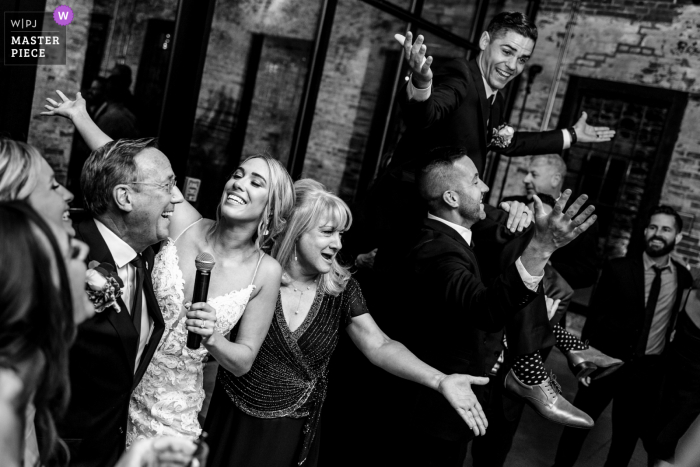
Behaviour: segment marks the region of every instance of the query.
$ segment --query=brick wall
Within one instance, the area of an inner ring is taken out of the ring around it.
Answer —
[[[635,21],[647,21],[656,23],[669,22],[673,22],[675,18],[675,8],[680,4],[688,4],[692,3],[691,1],[665,0],[601,0],[597,1],[586,1],[582,2],[580,10],[583,13],[590,16],[605,16],[628,19]],[[547,1],[542,3],[542,11],[554,13],[569,13],[571,6],[571,1],[553,0],[555,1]]]
[[[680,133],[666,177],[661,197],[663,203],[668,204],[684,213],[694,217],[693,226],[690,235],[686,235],[675,251],[695,268],[700,267],[700,138],[697,133],[700,126],[700,97],[696,94],[691,97],[686,110]]]
[[[91,13],[114,14],[114,3],[107,0],[77,0],[69,1],[47,0],[46,11],[52,11],[59,5],[66,4],[74,10],[74,20],[67,28],[67,65],[39,66],[37,72],[32,107],[34,111],[29,130],[28,142],[38,148],[56,171],[58,180],[64,184],[71,152],[74,130],[72,124],[66,120],[55,117],[39,117],[47,97],[56,98],[55,90],[61,90],[72,98],[79,89],[83,74],[83,68]],[[134,81],[137,75],[139,62],[148,19],[154,18],[175,20],[177,0],[154,0],[147,2],[134,1],[120,2],[116,21],[111,20],[114,28],[111,44],[107,44],[102,66],[103,73],[107,73],[112,67],[117,59],[131,67]]]
[[[668,2],[622,1],[614,0],[610,2],[583,2],[564,65],[564,73],[559,87],[549,128],[554,128],[558,120],[570,75],[645,85],[688,92],[691,98],[686,108],[680,133],[662,191],[661,202],[671,205],[687,214],[698,218],[690,235],[683,242],[678,251],[692,266],[700,263],[700,204],[699,200],[700,188],[697,177],[700,142],[697,131],[700,120],[700,103],[696,97],[700,90],[700,52],[699,39],[700,7],[682,2]],[[537,21],[539,38],[531,63],[543,65],[543,73],[537,77],[525,109],[522,130],[539,130],[568,20],[571,2],[543,1]],[[522,170],[527,166],[528,158],[512,159],[504,195],[522,193]],[[502,160],[494,187],[499,190],[505,171],[506,161]],[[511,120],[513,124],[522,106],[523,91],[521,88]]]
[[[73,125],[67,120],[56,117],[43,117],[39,115],[44,108],[46,98],[51,97],[60,101],[54,90],[61,90],[71,96],[78,90],[82,78],[83,60],[87,46],[87,33],[89,26],[89,19],[93,6],[93,0],[76,0],[68,2],[56,0],[47,0],[46,11],[51,13],[57,7],[63,4],[70,6],[74,12],[74,20],[67,28],[67,50],[66,65],[44,65],[38,67],[36,76],[34,96],[32,104],[32,116],[28,133],[28,143],[37,147],[53,167],[60,182],[65,183],[68,162],[70,154],[73,136]]]

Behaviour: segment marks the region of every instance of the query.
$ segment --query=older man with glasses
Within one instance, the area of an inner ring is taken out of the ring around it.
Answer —
[[[174,205],[183,201],[183,197],[176,185],[176,178],[167,157],[156,148],[154,139],[123,139],[109,142],[93,152],[83,167],[81,182],[86,208],[92,216],[76,225],[76,236],[91,246],[88,260],[111,265],[124,285],[117,309],[109,307],[81,325],[70,355],[71,403],[58,432],[71,449],[71,466],[113,466],[125,448],[127,416],[131,392],[137,386],[149,363],[164,331],[164,321],[154,294],[150,276],[154,261],[154,253],[150,246],[167,238]]]

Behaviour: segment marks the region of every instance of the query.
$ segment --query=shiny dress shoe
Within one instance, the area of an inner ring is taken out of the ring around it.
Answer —
[[[505,379],[504,388],[521,397],[532,406],[534,410],[546,419],[565,426],[576,428],[590,429],[595,425],[591,417],[568,402],[561,394],[561,388],[557,382],[553,373],[542,383],[535,385],[527,385],[520,381],[511,368]]]
[[[590,376],[594,380],[598,379],[610,374],[620,368],[624,362],[618,359],[610,357],[591,346],[584,350],[572,350],[565,352],[571,370],[578,379]]]

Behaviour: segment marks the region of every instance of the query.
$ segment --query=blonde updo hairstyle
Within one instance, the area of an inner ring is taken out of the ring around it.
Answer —
[[[253,238],[257,248],[268,252],[275,242],[276,237],[284,230],[295,202],[295,191],[293,181],[283,164],[266,153],[261,153],[246,158],[243,163],[255,158],[262,159],[267,164],[270,174],[270,178],[267,203],[262,214]],[[210,234],[214,232],[220,220],[222,207],[225,198],[223,196],[216,210],[216,221],[209,230]]]
[[[26,143],[5,138],[0,138],[0,201],[23,200],[29,197],[36,187],[40,168],[40,163],[43,158],[38,150],[34,147]]]
[[[304,233],[316,228],[322,218],[332,220],[340,231],[347,231],[352,223],[352,214],[347,204],[337,196],[329,191],[320,183],[311,179],[301,179],[294,184],[296,195],[296,203],[293,211],[289,219],[287,229],[273,247],[272,255],[280,264],[285,271],[289,269],[289,265],[294,260],[296,243]],[[349,269],[338,262],[338,254],[332,259],[331,270],[320,277],[319,284],[324,292],[336,296],[343,292],[351,276]],[[282,276],[282,282],[285,286],[292,281],[286,273]]]

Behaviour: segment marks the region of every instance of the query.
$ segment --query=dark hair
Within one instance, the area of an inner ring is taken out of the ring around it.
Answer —
[[[520,12],[502,12],[493,17],[486,30],[492,40],[507,33],[507,32],[512,31],[536,42],[538,37],[537,27],[527,16]]]
[[[676,229],[676,234],[680,234],[683,229],[683,221],[681,217],[676,210],[669,206],[665,205],[659,205],[653,209],[648,219],[647,226],[650,222],[652,217],[657,214],[663,214],[668,215],[674,217]]]
[[[438,147],[431,150],[422,157],[419,161],[419,167],[417,171],[418,187],[420,195],[427,203],[430,210],[434,211],[441,202],[442,193],[446,184],[450,186],[450,179],[454,173],[453,167],[455,162],[468,155],[465,147]]]
[[[94,216],[100,215],[107,211],[112,202],[112,192],[115,186],[122,183],[130,183],[138,181],[139,175],[134,159],[139,153],[148,148],[157,148],[157,138],[144,138],[142,139],[123,139],[112,141],[93,151],[85,163],[81,175],[81,185],[86,209]]]
[[[61,416],[67,405],[70,394],[68,366],[68,351],[75,333],[69,284],[63,257],[52,232],[40,216],[27,203],[20,201],[0,202],[0,256],[4,265],[0,270],[0,366],[11,368],[19,362],[25,361],[40,352],[43,356],[45,363],[36,388],[25,388],[27,391],[36,389],[33,400],[36,410],[35,421],[42,465],[49,465],[57,459],[59,445],[66,454],[65,446],[58,437],[54,420]],[[55,286],[50,254],[54,255],[59,275],[59,285]],[[36,233],[37,228],[51,244],[51,251],[46,250],[45,242]]]
[[[128,84],[126,86],[123,79],[121,76],[111,75],[105,81],[105,93],[106,99],[110,102],[124,104],[131,96]]]
[[[466,148],[457,146],[442,146],[440,147],[436,147],[425,153],[418,161],[418,173],[425,173],[439,167],[451,166],[456,161],[464,156],[468,156]]]
[[[112,78],[112,77],[117,78],[119,87],[128,88],[130,87],[132,79],[132,72],[131,68],[127,65],[123,64],[115,64],[110,73],[109,77]]]

